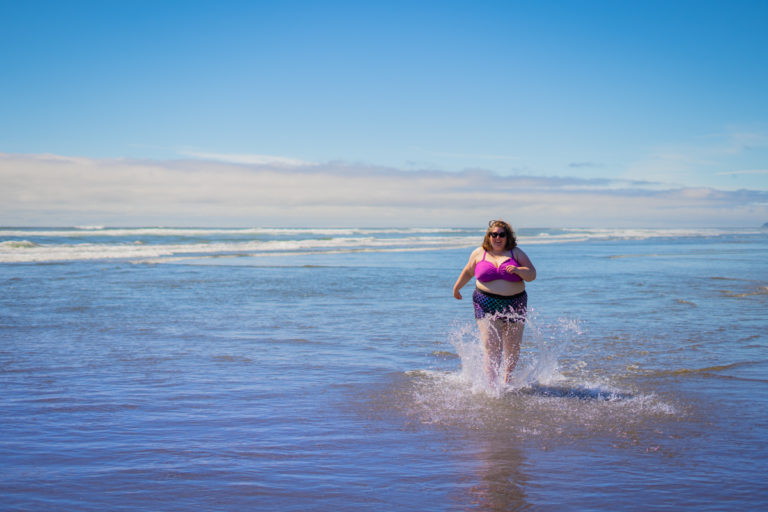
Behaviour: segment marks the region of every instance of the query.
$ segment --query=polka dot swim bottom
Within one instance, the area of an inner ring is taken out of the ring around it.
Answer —
[[[527,309],[527,295],[526,291],[510,296],[505,296],[493,294],[476,289],[473,293],[473,302],[476,319],[480,319],[486,316],[492,316],[496,318],[500,318],[513,323],[520,322],[524,322]]]

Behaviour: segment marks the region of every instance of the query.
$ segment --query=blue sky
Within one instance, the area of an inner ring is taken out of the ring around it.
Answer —
[[[145,1],[53,2],[0,0],[0,66],[0,178],[6,184],[0,223],[113,222],[200,223],[185,205],[208,203],[207,223],[235,224],[350,224],[349,217],[371,225],[382,221],[415,225],[414,213],[430,224],[471,223],[500,214],[531,225],[605,224],[638,225],[761,225],[768,217],[768,1],[584,2],[245,2]],[[245,167],[251,187],[278,187],[303,214],[282,215],[278,208],[247,209],[226,209],[228,190],[216,189],[223,172],[233,181]],[[379,197],[378,212],[363,213],[359,205],[374,202],[370,190],[351,189],[343,194],[318,188],[351,186],[382,187],[387,179],[403,187],[391,204]],[[199,190],[186,197],[172,183],[180,167],[210,185],[210,198]],[[444,181],[472,175],[448,193],[423,184],[426,174]],[[147,216],[135,214],[147,206],[138,199],[147,187],[164,207]],[[317,197],[336,201],[336,210],[322,215],[302,193],[318,192]],[[510,197],[485,200],[472,189],[496,186]],[[113,187],[128,189],[128,199],[105,201],[98,196]],[[564,203],[569,207],[520,211],[504,204],[555,205]],[[303,192],[306,177],[320,173],[326,178]],[[65,181],[53,160],[73,165]],[[109,181],[118,160],[127,177]],[[151,167],[157,179],[130,180]],[[635,202],[625,213],[615,210],[628,196]],[[647,208],[662,208],[650,221],[642,215]],[[679,197],[696,198],[695,204],[682,204]]]

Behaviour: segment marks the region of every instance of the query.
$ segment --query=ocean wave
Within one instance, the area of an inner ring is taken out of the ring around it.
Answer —
[[[13,240],[9,241],[0,242],[0,249],[6,248],[13,249],[23,249],[35,247],[38,247],[38,244],[27,240]]]
[[[728,235],[754,235],[764,233],[759,229],[746,228],[742,229],[732,228],[564,228],[561,238],[576,238],[585,237],[591,239],[606,239],[639,240],[651,238],[679,238],[702,237],[714,237]]]
[[[222,235],[250,235],[283,236],[287,235],[318,236],[390,235],[395,234],[411,235],[426,234],[476,233],[482,236],[484,229],[444,227],[376,228],[345,227],[333,228],[320,228],[302,227],[290,228],[270,227],[224,228],[164,227],[131,227],[78,226],[70,228],[0,228],[0,237],[27,237],[32,236],[55,237],[111,236],[118,237],[140,236],[211,237]],[[532,242],[546,240],[567,241],[591,239],[640,239],[660,237],[710,237],[726,235],[754,235],[765,234],[765,230],[745,228],[606,228],[523,228],[518,230],[518,236]]]
[[[725,290],[721,292],[725,297],[734,298],[742,298],[758,296],[768,295],[768,286],[761,286],[754,289],[748,291],[740,292],[736,292],[729,290]]]
[[[170,237],[214,237],[223,235],[278,236],[344,236],[394,234],[425,234],[456,233],[468,231],[460,228],[270,228],[266,227],[250,228],[183,228],[161,227],[112,228],[101,226],[79,226],[72,228],[16,228],[0,229],[0,237],[19,237],[28,236],[73,238],[90,236],[107,237],[165,236]]]
[[[310,251],[320,253],[329,253],[371,251],[393,251],[428,250],[468,247],[476,244],[476,237],[415,237],[393,238],[358,237],[356,238],[315,238],[303,240],[282,240],[173,244],[138,244],[134,241],[116,244],[50,244],[26,246],[24,251],[19,251],[16,245],[0,245],[0,262],[13,263],[112,259],[132,259],[159,258],[173,256],[187,256],[194,257],[240,255],[254,256],[261,255],[300,255]]]
[[[667,376],[679,377],[690,376],[714,376],[735,377],[731,375],[724,375],[723,372],[740,371],[749,368],[766,365],[766,361],[744,361],[718,365],[696,368],[681,368],[665,370],[658,370],[650,372],[650,375],[662,377]]]
[[[377,252],[468,249],[480,245],[484,231],[459,228],[179,228],[157,227],[129,228],[104,228],[100,226],[84,226],[80,229],[70,228],[56,229],[34,228],[0,229],[0,238],[13,238],[0,242],[0,263],[74,261],[108,259],[152,260],[158,262],[173,257],[251,256],[285,254],[301,254],[307,251],[328,253]],[[518,241],[522,246],[533,245],[586,242],[595,240],[659,237],[704,236],[718,236],[726,234],[750,234],[755,230],[671,229],[528,229],[519,232]]]

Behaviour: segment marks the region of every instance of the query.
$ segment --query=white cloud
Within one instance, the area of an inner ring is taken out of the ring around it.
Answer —
[[[181,151],[180,155],[189,156],[200,159],[217,161],[240,164],[267,165],[293,167],[300,166],[313,165],[315,163],[293,158],[269,155],[247,154],[227,154],[193,151]]]
[[[746,170],[728,171],[716,173],[719,175],[740,175],[763,174],[768,174],[768,169],[757,169],[753,170]]]
[[[120,226],[137,225],[218,226],[474,226],[496,217],[508,218],[518,226],[665,227],[690,226],[754,226],[768,221],[768,191],[724,191],[706,187],[662,189],[656,183],[652,189],[642,182],[583,179],[566,177],[501,176],[487,171],[444,172],[440,171],[415,171],[337,163],[286,166],[279,163],[231,163],[207,160],[147,160],[75,158],[52,155],[0,154],[0,225],[71,225],[94,224]]]

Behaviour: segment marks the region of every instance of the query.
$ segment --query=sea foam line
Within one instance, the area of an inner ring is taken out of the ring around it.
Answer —
[[[222,235],[285,236],[299,235],[306,236],[343,236],[389,234],[424,234],[455,233],[467,231],[456,228],[263,228],[181,228],[159,227],[119,228],[100,227],[52,228],[22,228],[0,229],[0,237],[59,237],[66,238],[89,237],[131,237],[154,236],[193,237],[214,237]]]
[[[19,239],[0,241],[0,263],[44,262],[113,259],[160,258],[174,256],[213,256],[241,255],[254,256],[274,253],[301,254],[305,251],[327,252],[398,251],[470,248],[481,244],[482,232],[457,229],[430,228],[386,229],[351,229],[277,228],[203,229],[140,228],[136,229],[107,229],[84,230],[38,230],[32,229],[0,230],[0,237],[14,237]],[[650,229],[642,230],[575,229],[571,230],[544,230],[518,237],[520,245],[534,245],[583,242],[593,239],[698,236],[713,236],[737,232],[733,230],[662,230]],[[107,232],[117,240],[101,243],[60,244],[50,241],[58,237],[105,236]],[[149,243],[138,238],[151,236],[174,238],[173,243]],[[178,237],[209,237],[211,242],[201,243],[199,239],[183,243]],[[248,240],[247,238],[291,236],[290,240]],[[222,241],[220,236],[242,235],[246,240]],[[760,232],[740,230],[741,235]]]
[[[392,250],[405,251],[470,247],[476,243],[476,237],[422,237],[390,238],[359,237],[322,239],[231,242],[176,244],[149,244],[131,243],[109,244],[35,244],[31,242],[21,243],[14,241],[0,243],[0,262],[8,263],[119,259],[158,258],[169,256],[211,256],[244,255],[248,256],[271,255],[275,253],[301,255],[309,251],[325,253],[338,252],[382,251]]]

